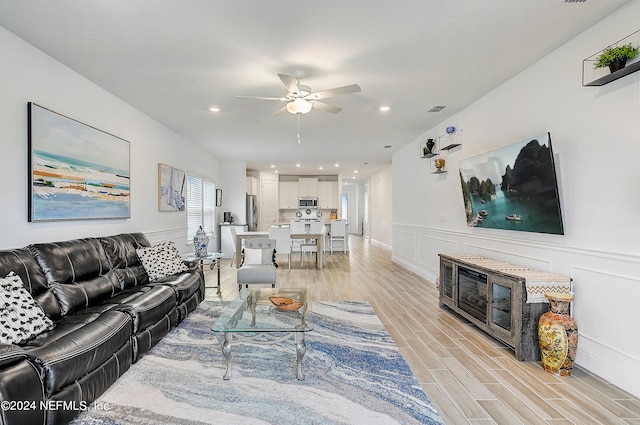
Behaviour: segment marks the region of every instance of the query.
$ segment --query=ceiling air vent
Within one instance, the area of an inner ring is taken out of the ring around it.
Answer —
[[[587,1],[588,0],[559,0],[558,3],[560,5],[578,3],[583,3]]]
[[[446,106],[438,105],[436,105],[426,112],[439,112],[443,110]]]

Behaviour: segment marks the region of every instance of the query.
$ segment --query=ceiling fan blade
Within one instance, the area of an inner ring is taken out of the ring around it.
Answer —
[[[318,109],[322,111],[333,113],[337,113],[341,111],[343,109],[342,108],[322,102],[317,101],[313,101],[311,102],[312,104],[314,109]]]
[[[284,98],[270,97],[250,96],[235,96],[235,98],[242,99],[251,99],[260,100],[279,101],[287,101],[290,99]]]
[[[272,116],[273,117],[279,116],[287,112],[287,108],[285,105],[284,107],[275,112]]]
[[[300,91],[297,80],[293,77],[289,75],[285,74],[278,74],[279,77],[283,83],[289,93],[299,93]]]
[[[362,90],[358,84],[353,84],[351,85],[345,86],[326,90],[312,93],[305,97],[308,100],[314,100],[321,99],[343,95],[353,93],[359,92]]]

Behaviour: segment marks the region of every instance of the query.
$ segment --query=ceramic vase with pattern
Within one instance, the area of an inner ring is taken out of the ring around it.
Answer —
[[[578,339],[578,328],[575,320],[569,314],[569,306],[574,297],[569,294],[551,292],[553,293],[544,293],[550,304],[550,310],[540,316],[538,330],[540,347],[543,366],[546,371],[563,376],[570,376],[575,358],[576,354]]]
[[[203,257],[207,255],[207,250],[208,246],[209,238],[206,233],[201,226],[200,226],[193,239],[193,242],[196,256]]]

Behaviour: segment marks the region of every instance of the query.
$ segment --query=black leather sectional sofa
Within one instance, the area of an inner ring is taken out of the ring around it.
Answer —
[[[205,289],[203,272],[198,268],[150,282],[135,249],[151,245],[143,233],[128,233],[114,236],[80,239],[61,242],[33,244],[24,248],[0,251],[0,276],[4,277],[12,271],[20,277],[24,285],[55,325],[52,329],[20,344],[0,344],[0,401],[2,405],[0,425],[66,424],[100,395],[204,299]]]

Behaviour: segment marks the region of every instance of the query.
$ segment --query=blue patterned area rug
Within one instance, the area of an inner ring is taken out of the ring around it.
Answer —
[[[96,401],[95,407],[84,412],[71,424],[204,424],[245,425],[249,424],[308,425],[343,424],[355,425],[402,424],[443,424],[442,419],[424,392],[390,336],[369,304],[365,302],[314,302],[313,309],[315,329],[305,335],[307,348],[303,363],[306,380],[298,381],[295,376],[295,343],[292,339],[269,346],[234,344],[232,348],[233,377],[227,381],[222,379],[226,369],[219,336],[210,331],[212,324],[224,309],[225,303],[204,301],[195,311],[129,370]]]

